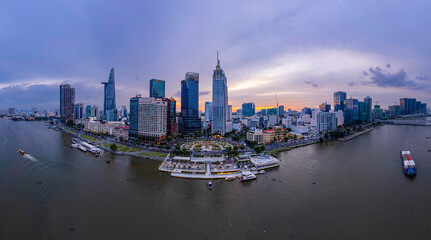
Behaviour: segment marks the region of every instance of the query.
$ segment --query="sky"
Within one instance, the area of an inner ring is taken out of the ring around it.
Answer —
[[[35,107],[49,109],[59,108],[59,84],[70,83],[76,90],[76,102],[103,106],[103,86],[100,82],[107,81],[111,67],[115,67],[117,106],[129,105],[129,99],[137,94],[149,96],[149,80],[153,78],[166,80],[166,97],[175,97],[180,104],[180,82],[187,72],[198,72],[200,76],[200,108],[204,110],[204,102],[212,99],[212,73],[215,68],[217,51],[228,80],[229,102],[235,110],[245,102],[254,102],[257,108],[276,106],[276,95],[280,106],[298,110],[304,107],[315,107],[325,101],[333,105],[333,91],[346,91],[348,96],[360,99],[369,96],[384,108],[399,103],[400,97],[411,97],[431,104],[431,29],[428,25],[431,21],[431,1],[321,0],[244,1],[236,0],[203,1],[125,0],[120,1],[78,0],[63,1],[45,0],[24,1],[20,0],[5,0],[0,2],[0,109],[14,107],[18,109]]]

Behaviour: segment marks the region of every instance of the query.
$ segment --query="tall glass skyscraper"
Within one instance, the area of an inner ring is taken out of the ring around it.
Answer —
[[[185,79],[181,81],[181,117],[179,120],[180,129],[179,129],[182,134],[190,135],[202,130],[201,121],[199,115],[199,73],[186,72]]]
[[[108,121],[117,121],[118,119],[116,107],[115,90],[115,81],[114,68],[111,68],[109,76],[108,82],[102,82],[102,84],[104,84],[104,119]]]
[[[248,102],[250,103],[243,103],[242,106],[242,115],[245,117],[249,116],[253,116],[255,113],[255,104],[252,102]]]
[[[351,98],[346,100],[345,101],[345,109],[351,109],[352,111],[352,121],[360,120],[359,119],[359,103],[358,99],[355,99]]]
[[[213,112],[212,133],[219,133],[223,136],[226,132],[226,122],[228,118],[228,96],[227,79],[223,70],[220,66],[220,62],[218,58],[218,51],[217,53],[217,65],[214,71],[213,76],[213,91],[212,96]]]
[[[372,98],[369,96],[368,96],[364,98],[364,102],[368,105],[366,106],[367,108],[367,121],[370,122],[372,121]]]
[[[334,93],[334,111],[336,111],[340,110],[344,111],[345,106],[344,101],[345,103],[346,97],[347,97],[346,92],[340,91],[338,91]]]
[[[212,115],[213,108],[212,106],[212,102],[207,101],[206,103],[205,101],[205,120],[208,121],[212,121],[213,116]]]
[[[164,80],[152,79],[150,81],[150,97],[159,98],[165,98],[165,82]]]

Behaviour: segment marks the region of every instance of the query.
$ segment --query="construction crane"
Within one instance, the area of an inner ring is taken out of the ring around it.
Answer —
[[[357,90],[356,92],[351,95],[351,99],[360,91]]]

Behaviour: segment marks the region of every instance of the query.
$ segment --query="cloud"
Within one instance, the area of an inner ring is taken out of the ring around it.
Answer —
[[[321,85],[323,84],[318,85],[320,84],[318,84],[310,81],[303,81],[308,85],[310,85],[316,88],[320,86]]]
[[[348,86],[353,86],[357,84],[354,82],[348,82]]]
[[[363,71],[363,75],[365,76],[369,76],[369,73],[365,71]]]
[[[364,82],[365,85],[376,85],[380,87],[406,87],[410,89],[417,89],[422,87],[414,81],[410,79],[406,71],[402,69],[395,73],[391,73],[386,71],[379,67],[370,67],[367,73],[369,77],[369,81]]]
[[[200,97],[201,96],[204,96],[210,94],[210,91],[203,91],[199,92]]]
[[[424,81],[428,80],[428,77],[424,76],[416,76],[415,79],[417,80]]]
[[[388,64],[386,64],[386,68],[391,68],[391,66],[388,62]]]

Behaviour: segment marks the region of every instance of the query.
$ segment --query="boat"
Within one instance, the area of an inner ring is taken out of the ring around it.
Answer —
[[[401,161],[404,173],[409,176],[413,176],[416,175],[417,169],[416,171],[416,166],[414,160],[412,159],[410,151],[401,151],[400,154]]]
[[[240,176],[240,181],[242,182],[256,179],[257,178],[256,175],[255,175],[250,171],[243,171],[242,174],[241,178]]]
[[[18,152],[22,154],[22,155],[26,155],[26,154],[23,150],[19,149],[18,148]]]
[[[72,145],[71,143],[71,148],[75,148],[78,147],[78,144],[74,143]]]
[[[84,152],[88,151],[87,150],[84,146],[80,145],[76,147],[78,148],[78,149]]]
[[[212,188],[212,182],[210,181],[209,180],[208,185],[209,190],[213,189]]]
[[[265,170],[261,170],[257,173],[261,174],[265,174]]]
[[[236,177],[234,176],[229,176],[231,177],[226,177],[225,179],[226,181],[230,181],[236,179]]]

